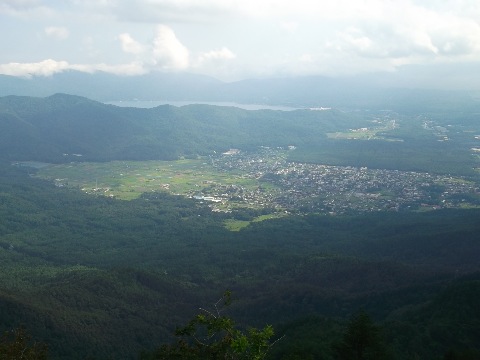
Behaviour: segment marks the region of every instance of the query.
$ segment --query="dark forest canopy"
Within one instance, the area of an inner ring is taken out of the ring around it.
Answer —
[[[92,196],[28,177],[24,169],[13,167],[7,163],[1,167],[0,186],[0,254],[2,265],[0,296],[1,329],[8,330],[24,325],[34,338],[49,345],[49,353],[53,359],[118,356],[135,358],[141,349],[150,350],[168,341],[175,327],[186,323],[199,306],[210,304],[224,289],[232,289],[235,299],[227,315],[234,317],[241,326],[262,328],[271,323],[279,336],[288,335],[270,354],[285,359],[297,353],[300,347],[330,359],[335,341],[341,341],[344,321],[360,309],[364,309],[378,322],[385,325],[385,341],[401,359],[413,354],[422,354],[425,359],[435,359],[450,350],[460,352],[479,348],[474,327],[479,317],[471,302],[478,294],[479,210],[455,210],[408,214],[383,213],[358,216],[298,216],[255,223],[240,232],[231,232],[222,227],[225,215],[212,213],[205,205],[162,193],[153,193],[133,201],[124,201]],[[458,315],[456,308],[461,302],[464,313]]]
[[[162,192],[149,192],[131,202],[90,195],[29,176],[36,169],[12,166],[12,162],[35,161],[53,162],[164,159],[209,155],[232,148],[255,149],[260,146],[297,146],[289,160],[409,170],[413,168],[466,175],[474,182],[479,159],[472,151],[480,133],[474,112],[409,115],[391,112],[345,111],[336,110],[248,111],[231,107],[192,105],[179,108],[166,105],[151,109],[120,108],[75,96],[59,94],[45,98],[6,96],[0,100],[0,330],[18,329],[23,324],[34,339],[49,345],[49,354],[53,359],[116,358],[136,358],[142,349],[146,357],[163,343],[171,341],[174,328],[188,322],[199,306],[210,303],[228,288],[236,297],[227,315],[243,327],[261,328],[271,323],[279,337],[286,337],[268,352],[271,359],[335,358],[352,350],[348,335],[361,308],[372,317],[359,324],[384,337],[373,337],[393,359],[415,358],[430,359],[453,358],[464,359],[478,355],[479,293],[480,209],[448,209],[426,212],[381,212],[344,216],[304,214],[251,223],[239,231],[230,231],[224,226],[227,219],[252,221],[259,213],[250,209],[229,213],[215,213],[204,203]]]

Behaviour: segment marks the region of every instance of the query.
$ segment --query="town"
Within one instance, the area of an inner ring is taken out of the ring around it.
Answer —
[[[477,180],[458,176],[419,172],[307,163],[289,161],[289,154],[295,150],[295,146],[272,148],[263,146],[252,151],[233,149],[201,158],[170,161],[89,163],[76,162],[62,165],[40,164],[37,176],[53,180],[56,186],[78,187],[87,193],[129,200],[139,197],[142,193],[154,191],[165,191],[175,195],[185,196],[207,204],[215,212],[231,212],[239,208],[262,209],[270,213],[285,213],[304,214],[308,213],[337,214],[384,211],[434,210],[444,208],[468,208],[480,206],[480,188]]]
[[[231,151],[212,159],[215,168],[224,172],[241,172],[244,177],[258,180],[259,184],[255,189],[237,185],[224,185],[212,182],[202,190],[205,199],[214,199],[215,203],[210,206],[216,211],[229,210],[234,203],[257,207],[267,207],[300,213],[311,212],[337,214],[357,212],[417,210],[431,210],[443,208],[472,207],[480,205],[479,187],[477,183],[458,177],[425,173],[391,170],[374,169],[301,163],[287,161],[288,149],[272,149],[264,147],[257,152]]]

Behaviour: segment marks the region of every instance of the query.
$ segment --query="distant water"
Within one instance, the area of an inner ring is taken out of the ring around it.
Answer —
[[[191,101],[155,101],[133,100],[126,101],[116,101],[104,102],[107,104],[123,107],[151,108],[153,108],[162,105],[171,105],[179,107],[187,105],[196,104],[203,104],[210,105],[231,107],[235,107],[248,110],[258,110],[267,109],[272,110],[291,111],[296,110],[299,108],[284,106],[274,106],[259,104],[243,104],[232,102],[213,102]]]

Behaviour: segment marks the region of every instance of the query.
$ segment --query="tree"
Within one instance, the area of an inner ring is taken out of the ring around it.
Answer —
[[[200,314],[196,315],[187,325],[176,330],[177,342],[171,345],[163,345],[150,356],[143,359],[169,360],[180,359],[184,360],[193,359],[224,360],[222,359],[237,360],[264,360],[272,344],[270,340],[274,333],[272,326],[268,325],[262,329],[250,328],[245,331],[239,330],[232,319],[222,315],[223,308],[231,303],[231,293],[227,291],[214,305],[212,310],[200,308]]]
[[[339,360],[375,360],[388,359],[386,348],[380,333],[380,328],[374,324],[368,315],[363,311],[351,318],[351,319],[343,336],[343,339],[341,343],[334,345],[335,358]]]
[[[48,353],[47,344],[35,342],[33,344],[30,342],[31,338],[23,327],[21,327],[12,331],[4,333],[0,340],[0,360],[46,360]]]
[[[443,358],[443,360],[478,360],[480,357],[480,351],[479,351],[475,349],[467,349],[469,350],[458,351],[450,350],[446,352]]]

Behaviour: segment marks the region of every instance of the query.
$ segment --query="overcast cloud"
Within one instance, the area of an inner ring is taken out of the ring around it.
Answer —
[[[408,65],[444,69],[447,65],[454,73],[480,62],[480,0],[339,0],[333,1],[309,0],[114,0],[0,0],[0,28],[5,35],[1,37],[0,73],[18,76],[49,75],[69,69],[91,72],[104,71],[126,75],[142,74],[152,71],[184,71],[210,75],[227,81],[255,77],[309,75],[343,76],[383,71],[394,72]],[[478,77],[472,75],[464,87],[474,87],[473,82],[478,83]],[[444,76],[433,72],[433,76]]]

